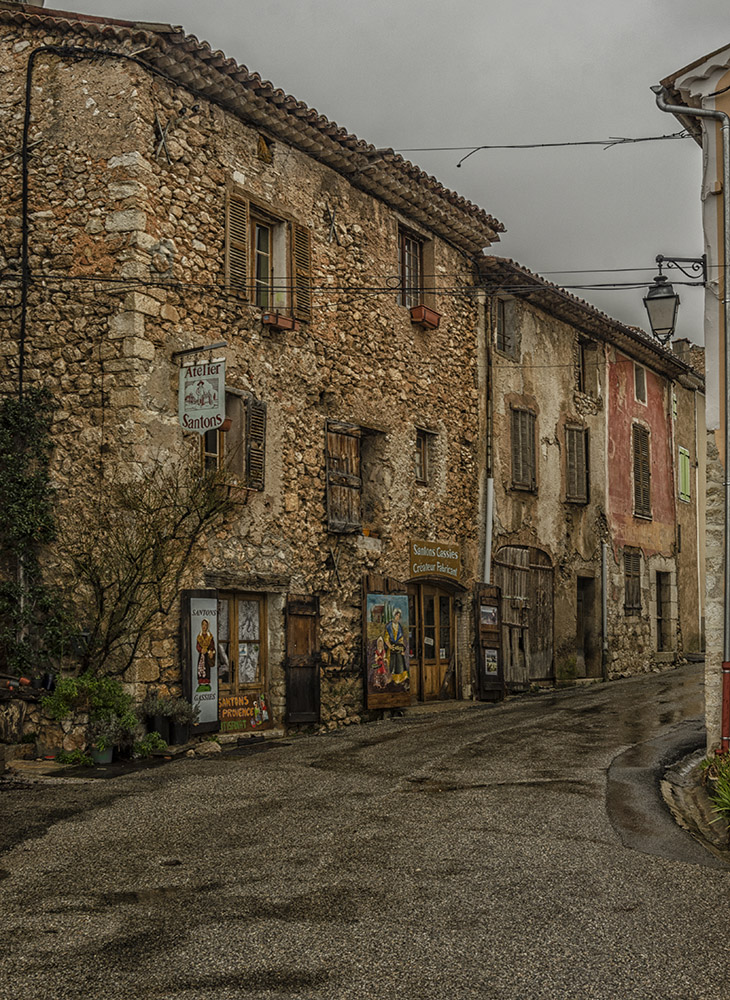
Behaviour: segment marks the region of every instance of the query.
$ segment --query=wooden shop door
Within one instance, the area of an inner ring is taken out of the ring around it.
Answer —
[[[421,685],[420,698],[425,701],[455,697],[454,671],[449,672],[453,654],[454,619],[453,596],[448,592],[432,586],[423,585],[420,589],[421,661]]]

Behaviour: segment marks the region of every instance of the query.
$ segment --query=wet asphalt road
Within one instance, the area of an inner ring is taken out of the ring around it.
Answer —
[[[469,998],[632,1000],[725,1000],[730,992],[727,926],[730,871],[697,853],[693,840],[662,857],[662,838],[646,840],[652,853],[632,849],[606,804],[607,773],[613,759],[632,746],[661,738],[702,712],[701,665],[663,674],[524,698],[498,706],[473,705],[395,719],[277,745],[254,755],[179,762],[113,779],[5,789],[0,793],[0,818],[5,844],[17,840],[0,857],[0,998],[222,1000],[230,998]]]

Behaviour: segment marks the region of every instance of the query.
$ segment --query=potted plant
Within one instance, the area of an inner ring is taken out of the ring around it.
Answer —
[[[186,699],[182,697],[172,699],[171,726],[170,743],[176,745],[187,742],[190,734],[190,726],[197,722],[200,711],[198,705],[194,706]]]
[[[128,749],[133,745],[135,736],[139,723],[137,717],[133,711],[129,710],[120,714],[113,711],[91,719],[89,726],[90,754],[95,763],[102,764],[112,763],[114,749]]]
[[[141,706],[142,713],[145,717],[148,731],[157,732],[166,743],[170,743],[170,731],[174,700],[168,696],[157,692],[148,692]]]

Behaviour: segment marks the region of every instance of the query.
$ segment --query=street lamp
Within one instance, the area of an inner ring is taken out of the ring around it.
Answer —
[[[652,333],[664,346],[669,341],[674,332],[678,307],[680,300],[672,285],[662,273],[662,266],[665,265],[669,268],[676,267],[687,277],[694,277],[700,272],[702,276],[700,284],[705,286],[707,277],[706,258],[705,254],[701,258],[669,257],[659,254],[656,258],[659,272],[643,300],[646,308]]]

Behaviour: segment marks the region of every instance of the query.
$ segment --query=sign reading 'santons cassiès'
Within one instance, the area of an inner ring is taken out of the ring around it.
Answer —
[[[180,369],[179,384],[179,422],[183,429],[203,434],[221,427],[225,420],[225,360],[219,360],[212,362],[184,366]]]

